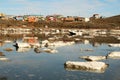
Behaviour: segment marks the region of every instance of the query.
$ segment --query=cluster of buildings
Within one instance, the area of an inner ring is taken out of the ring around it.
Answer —
[[[69,16],[65,17],[61,15],[55,15],[57,14],[44,16],[42,15],[24,15],[20,16],[6,15],[2,13],[0,13],[0,18],[3,19],[10,20],[8,19],[18,20],[31,22],[44,21],[48,21],[61,22],[59,21],[68,22],[75,22],[73,21],[78,22],[78,21],[85,22],[89,22],[90,20],[90,18],[81,17],[77,16]],[[95,14],[91,17],[95,19],[96,19],[100,18],[100,15],[99,14]]]

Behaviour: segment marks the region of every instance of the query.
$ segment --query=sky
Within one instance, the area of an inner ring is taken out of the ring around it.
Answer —
[[[0,13],[4,13],[8,15],[25,15],[23,14],[28,15],[32,14],[41,15],[46,15],[59,14],[65,16],[77,16],[86,17],[90,17],[94,14],[100,14],[102,16],[107,17],[116,15],[120,15],[120,0],[0,0]]]

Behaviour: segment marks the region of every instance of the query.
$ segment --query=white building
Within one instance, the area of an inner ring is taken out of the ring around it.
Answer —
[[[89,18],[85,18],[85,22],[89,22],[91,20]]]

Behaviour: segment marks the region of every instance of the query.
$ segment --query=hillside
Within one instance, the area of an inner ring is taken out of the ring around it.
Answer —
[[[15,28],[20,27],[24,27],[22,26],[27,27],[40,28],[44,28],[46,24],[49,28],[68,28],[72,29],[70,28],[85,29],[120,29],[120,15],[118,15],[116,16],[111,17],[96,19],[91,19],[91,21],[89,22],[55,22],[41,21],[36,22],[32,23],[26,21],[22,22],[24,21],[9,20],[0,20],[0,27],[5,27],[3,28],[8,27],[17,27]]]
[[[119,26],[120,26],[120,15],[118,15],[116,16],[110,17],[105,19],[106,22],[110,23],[114,23]]]
[[[107,28],[116,28],[120,29],[120,15],[116,15],[118,16],[114,16],[105,18],[92,20],[92,23],[96,24],[94,25],[99,25],[99,26],[102,25]],[[102,27],[103,26],[101,26],[101,27]]]

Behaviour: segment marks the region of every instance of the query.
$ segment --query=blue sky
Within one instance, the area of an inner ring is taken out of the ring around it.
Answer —
[[[0,0],[0,12],[11,15],[15,15],[32,14],[48,15],[53,14],[60,14],[66,16],[76,16],[89,17],[96,13],[102,15],[100,16],[110,17],[108,16],[120,15],[120,0]]]

